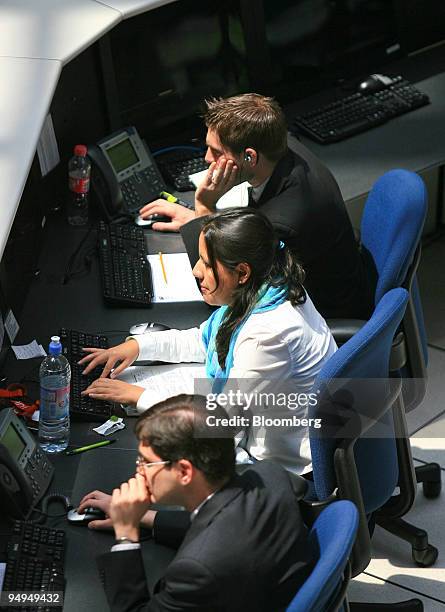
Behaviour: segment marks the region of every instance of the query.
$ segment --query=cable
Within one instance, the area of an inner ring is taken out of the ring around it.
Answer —
[[[82,247],[89,237],[93,229],[92,224],[88,229],[87,233],[83,237],[74,251],[71,255],[68,262],[66,270],[62,277],[62,283],[63,285],[67,284],[74,274],[78,274],[84,270],[79,270],[75,272],[72,272],[72,267]],[[85,265],[88,255],[86,253],[84,264],[88,273],[91,262],[89,259],[89,265]]]

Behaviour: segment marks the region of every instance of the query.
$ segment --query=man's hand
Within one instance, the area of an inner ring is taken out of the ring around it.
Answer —
[[[82,497],[77,510],[80,514],[84,513],[85,509],[91,507],[98,508],[104,512],[107,515],[107,519],[91,521],[88,525],[88,528],[101,530],[104,529],[113,529],[113,524],[110,515],[110,507],[112,496],[97,490],[96,490]],[[151,510],[147,510],[140,520],[140,525],[148,529],[152,529],[157,511]]]
[[[143,387],[138,386],[122,381],[101,377],[92,382],[81,394],[83,396],[88,396],[92,398],[107,401],[111,401],[126,404],[136,405],[140,397],[144,391]]]
[[[145,220],[154,214],[164,215],[171,218],[171,222],[156,222],[152,224],[151,229],[158,231],[166,231],[168,232],[179,231],[180,227],[195,218],[195,212],[179,204],[168,202],[163,199],[158,199],[142,207],[139,211],[140,216]]]
[[[111,496],[100,491],[96,490],[84,496],[80,502],[77,509],[78,513],[83,514],[86,508],[91,507],[98,508],[104,512],[108,518],[101,520],[90,521],[87,528],[96,529],[112,529],[112,522],[110,517],[109,519],[109,509],[111,501]]]
[[[151,502],[151,497],[144,477],[137,473],[135,477],[130,479],[127,483],[123,483],[119,489],[114,489],[112,496],[110,507],[110,514],[115,532],[116,538],[126,537],[134,541],[139,541],[139,525],[142,518],[146,513]]]
[[[137,358],[139,354],[139,347],[136,340],[132,339],[109,349],[89,348],[82,348],[83,351],[89,353],[78,362],[80,365],[84,364],[88,364],[84,369],[83,374],[87,374],[100,364],[105,364],[104,368],[101,374],[101,378],[107,377],[111,373],[112,379],[119,374],[133,363]],[[118,362],[120,362],[113,372],[110,372]]]
[[[238,169],[233,160],[221,156],[218,161],[211,163],[203,180],[196,191],[195,198],[195,206],[196,216],[202,216],[215,213],[216,204],[219,199],[223,195],[239,182]]]

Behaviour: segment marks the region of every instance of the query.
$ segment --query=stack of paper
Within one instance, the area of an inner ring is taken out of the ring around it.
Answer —
[[[187,253],[180,253],[168,254],[162,253],[162,261],[165,272],[165,276],[162,268],[160,255],[148,255],[147,257],[151,267],[154,293],[153,303],[166,302],[177,302],[200,301],[204,300],[201,294],[194,278]]]

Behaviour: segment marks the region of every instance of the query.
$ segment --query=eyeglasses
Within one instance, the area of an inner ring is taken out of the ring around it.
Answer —
[[[159,465],[166,465],[172,463],[170,460],[164,461],[147,462],[142,456],[138,456],[136,460],[136,466],[137,468],[142,467],[148,468],[152,466]]]

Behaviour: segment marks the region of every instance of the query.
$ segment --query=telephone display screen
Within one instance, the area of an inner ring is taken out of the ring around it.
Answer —
[[[6,430],[1,440],[0,441],[8,450],[13,459],[18,460],[20,457],[26,445],[15,429],[11,423]]]
[[[116,173],[118,173],[137,163],[139,159],[129,138],[127,138],[116,145],[107,149],[107,154],[111,162]]]

